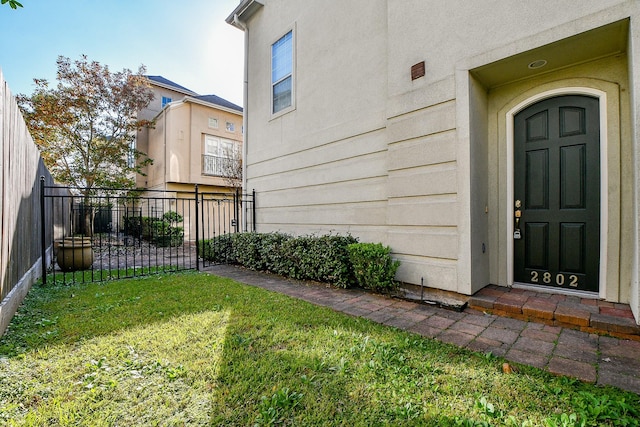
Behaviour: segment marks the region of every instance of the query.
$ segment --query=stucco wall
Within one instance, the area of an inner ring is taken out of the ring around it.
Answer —
[[[148,156],[154,160],[153,164],[147,168],[147,175],[144,180],[146,188],[165,189],[167,183],[185,183],[191,186],[197,184],[215,187],[220,191],[229,191],[227,182],[222,177],[203,175],[202,170],[202,155],[204,151],[204,135],[206,134],[234,141],[242,145],[242,115],[192,102],[178,102],[166,108],[161,114],[157,116],[155,126],[148,131]],[[209,118],[216,118],[218,122],[218,128],[209,127]],[[233,123],[235,128],[233,132],[227,131],[226,126],[227,121]]]
[[[238,148],[241,153],[242,137],[242,115],[229,112],[224,110],[211,108],[211,107],[195,103],[189,103],[191,111],[190,122],[184,126],[189,131],[190,145],[190,164],[189,168],[190,174],[187,182],[224,187],[229,185],[223,178],[208,176],[202,174],[202,155],[204,152],[204,135],[209,135],[233,141],[238,144]],[[214,128],[209,126],[209,118],[217,119],[218,127]],[[228,131],[226,127],[227,122],[233,123],[234,127],[234,131]]]
[[[260,231],[278,230],[303,233],[337,231],[354,233],[366,240],[386,240],[386,229],[380,225],[386,223],[387,185],[387,142],[383,130],[385,126],[386,70],[386,6],[384,1],[359,1],[345,2],[334,1],[312,5],[306,2],[271,2],[259,11],[250,32],[250,74],[259,73],[249,80],[250,142],[247,166],[248,190],[255,189],[260,193],[257,212]],[[296,45],[306,47],[296,50],[296,99],[301,100],[294,111],[272,120],[270,112],[270,45],[293,27]],[[324,10],[339,10],[340,13],[323,13]]]
[[[348,231],[366,241],[379,241],[391,245],[396,257],[402,261],[398,279],[468,294],[490,283],[507,284],[506,239],[508,228],[505,205],[504,146],[499,132],[504,125],[498,117],[500,111],[532,91],[569,84],[594,85],[597,80],[608,94],[616,86],[619,114],[610,122],[620,144],[609,147],[609,209],[607,267],[607,299],[631,301],[638,289],[631,284],[637,263],[637,236],[624,230],[637,228],[633,157],[638,143],[637,128],[631,124],[630,98],[638,93],[637,85],[630,85],[627,70],[638,75],[638,60],[625,55],[605,56],[616,50],[615,40],[602,52],[584,56],[576,63],[536,70],[522,69],[513,79],[487,86],[482,79],[474,77],[474,71],[502,60],[506,65],[497,72],[508,72],[509,59],[527,52],[545,52],[544,47],[625,18],[640,19],[640,3],[630,0],[571,0],[550,4],[548,0],[521,2],[498,0],[441,2],[418,0],[296,2],[292,0],[268,0],[248,21],[248,95],[247,188],[258,190],[258,231],[278,230],[299,233]],[[270,115],[270,45],[292,28],[295,35],[295,110],[275,118]],[[410,66],[425,60],[426,76],[411,80]],[[632,41],[638,38],[637,24],[628,30]],[[635,255],[622,260],[627,251]]]

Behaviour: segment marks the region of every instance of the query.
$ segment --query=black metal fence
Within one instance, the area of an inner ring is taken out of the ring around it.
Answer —
[[[60,187],[48,187],[41,180],[41,217],[54,215],[53,229],[42,228],[42,257],[49,262],[43,263],[43,283],[51,281],[66,283],[102,281],[141,276],[157,273],[202,269],[210,263],[201,256],[202,242],[227,234],[255,230],[255,194],[199,192],[197,184],[193,191],[131,190],[107,188],[93,189],[90,194],[84,195],[81,188],[68,188],[67,195],[61,195]],[[47,241],[53,241],[53,254],[47,258]]]

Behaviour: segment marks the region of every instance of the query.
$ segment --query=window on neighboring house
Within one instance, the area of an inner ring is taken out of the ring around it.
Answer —
[[[229,132],[235,132],[235,127],[234,123],[230,122],[226,122],[226,130]]]
[[[164,108],[167,104],[172,102],[172,99],[169,97],[162,96],[162,108]]]
[[[232,175],[235,168],[234,162],[239,162],[238,154],[239,155],[237,144],[233,141],[214,137],[210,135],[205,135],[202,169],[202,173],[206,175],[221,176],[228,176]]]
[[[291,30],[272,45],[272,59],[271,63],[272,73],[271,83],[272,87],[272,115],[281,112],[293,107],[293,66],[294,62],[293,39],[293,30]]]
[[[136,141],[135,139],[131,141],[129,145],[129,149],[127,153],[127,161],[128,167],[132,168],[135,167],[136,159],[135,153],[136,151]]]
[[[209,117],[208,122],[209,129],[210,128],[218,129],[218,120],[217,118]]]

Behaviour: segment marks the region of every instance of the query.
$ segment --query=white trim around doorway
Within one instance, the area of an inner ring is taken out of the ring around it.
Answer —
[[[607,96],[606,92],[586,87],[565,87],[539,93],[521,102],[506,113],[507,140],[506,153],[507,180],[506,195],[506,214],[508,219],[507,246],[507,280],[508,286],[520,285],[514,282],[514,244],[513,240],[514,224],[513,214],[514,198],[514,118],[516,114],[529,106],[546,99],[558,96],[571,95],[582,95],[591,96],[599,99],[600,126],[600,254],[599,277],[599,289],[598,296],[604,300],[606,296],[608,219],[608,169],[607,148],[608,144],[607,137],[608,133],[607,124]]]

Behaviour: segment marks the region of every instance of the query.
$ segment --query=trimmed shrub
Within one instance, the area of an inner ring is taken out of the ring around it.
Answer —
[[[233,234],[218,235],[212,239],[201,241],[199,243],[199,254],[204,259],[216,263],[236,264],[237,262],[233,254]]]
[[[354,282],[352,271],[349,261],[347,246],[358,241],[353,236],[325,235],[323,236],[304,236],[288,239],[283,244],[282,249],[287,261],[282,263],[284,269],[280,271],[274,271],[279,274],[302,280],[314,280],[328,283],[345,288],[351,286]]]
[[[141,217],[141,228],[142,238],[147,241],[152,240],[154,235],[154,224],[158,222],[162,222],[162,219],[154,217]]]
[[[357,239],[351,236],[325,235],[312,240],[310,246],[312,257],[311,261],[314,262],[312,271],[316,271],[316,277],[314,280],[331,283],[344,288],[351,286],[355,283],[354,279],[353,270],[349,258],[348,245],[357,243]]]
[[[282,251],[287,260],[282,265],[283,269],[279,274],[289,277],[301,280],[309,279],[309,274],[305,274],[308,270],[305,253],[308,252],[308,242],[309,238],[305,236],[290,239],[283,244]]]
[[[233,249],[233,255],[236,260],[236,262],[250,269],[261,271],[262,270],[266,270],[266,264],[262,258],[260,249],[261,245],[261,236],[263,235],[253,232],[235,234],[232,241]]]
[[[292,236],[282,233],[268,233],[264,234],[261,234],[261,240],[259,248],[259,253],[264,265],[265,270],[281,275],[288,276],[286,272],[290,270],[290,260],[287,256],[284,248],[287,242],[294,239]]]
[[[125,216],[124,219],[124,234],[132,236],[138,239],[142,237],[142,218],[139,216]]]
[[[388,249],[379,244],[359,244],[353,236],[328,235],[318,236],[312,235],[296,237],[282,233],[260,233],[250,232],[224,235],[200,243],[200,254],[206,260],[219,263],[236,263],[250,269],[269,272],[301,280],[313,280],[332,284],[339,287],[346,288],[357,284],[364,288],[379,291],[393,289],[396,285],[393,278],[400,262],[391,260]],[[354,260],[357,264],[360,277],[354,273]]]
[[[176,224],[183,221],[183,216],[174,211],[167,211],[162,217],[162,218],[150,223],[150,227],[152,232],[152,239],[155,244],[160,247],[169,247],[182,246],[184,239],[184,228]]]
[[[348,246],[349,257],[353,270],[357,285],[365,289],[381,292],[382,291],[390,291],[397,288],[397,283],[394,278],[400,262],[391,258],[390,253],[390,248],[386,247],[379,243],[355,243]]]

